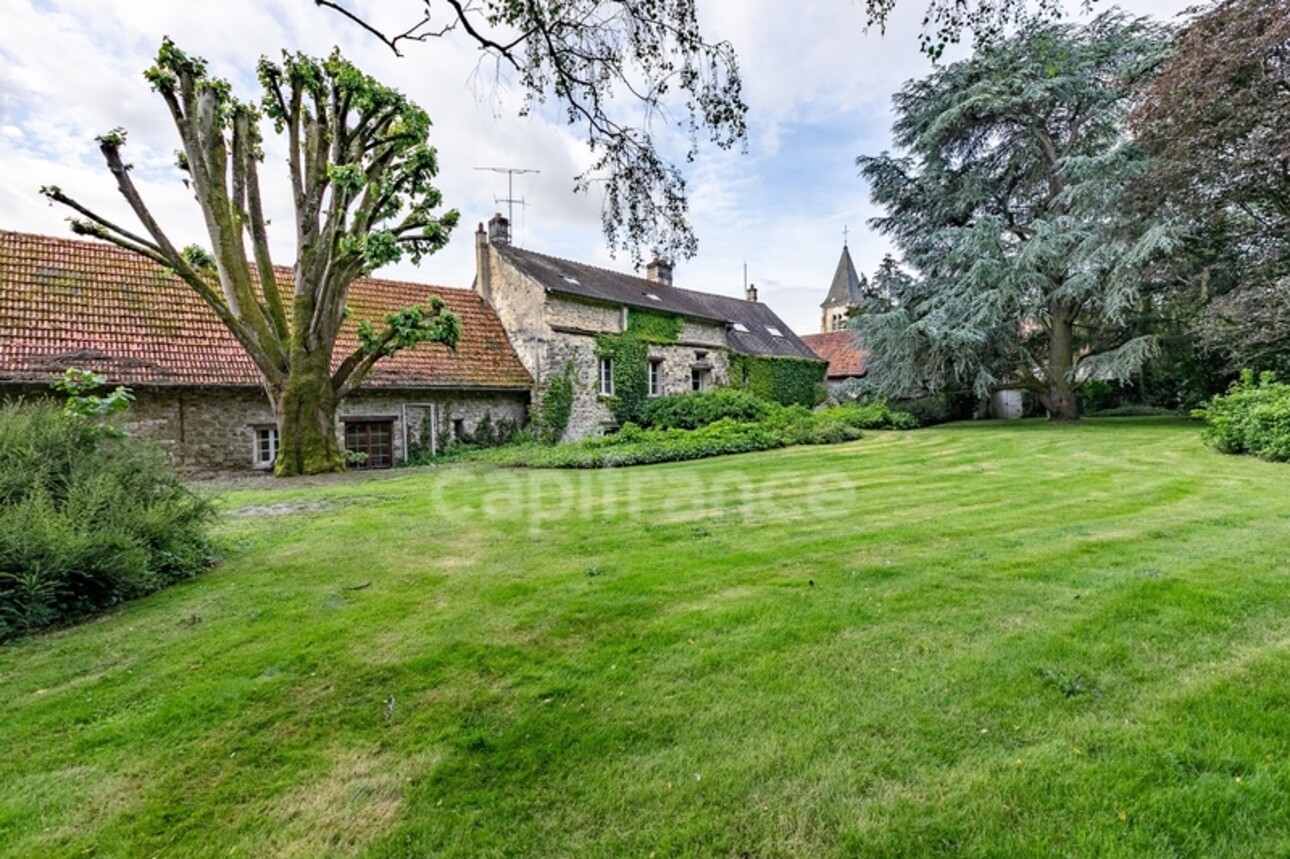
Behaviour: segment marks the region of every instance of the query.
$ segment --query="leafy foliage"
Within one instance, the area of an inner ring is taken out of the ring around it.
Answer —
[[[1207,444],[1221,452],[1232,454],[1247,454],[1279,462],[1290,461],[1290,385],[1277,382],[1274,373],[1263,373],[1256,381],[1252,372],[1246,370],[1226,395],[1217,396],[1206,406],[1192,413],[1206,422],[1204,437]]]
[[[627,329],[621,334],[596,334],[596,357],[613,357],[614,395],[608,399],[608,406],[616,421],[621,424],[642,422],[649,400],[649,388],[648,345],[653,344],[669,344],[678,341],[684,321],[676,316],[629,308]]]
[[[1209,5],[1177,37],[1172,56],[1132,116],[1133,128],[1155,161],[1138,186],[1145,205],[1156,217],[1178,221],[1192,231],[1202,263],[1180,272],[1206,307],[1198,327],[1209,347],[1228,354],[1234,366],[1273,366],[1290,358],[1290,174],[1287,170],[1290,135],[1290,0],[1224,0]]]
[[[782,405],[799,405],[810,407],[819,403],[825,398],[822,386],[828,366],[820,362],[788,357],[756,356],[732,354],[730,358],[731,385],[745,390],[764,400]]]
[[[766,417],[770,409],[768,402],[748,392],[731,389],[721,389],[713,391],[688,393],[658,397],[649,401],[642,416],[642,426],[657,429],[695,429],[725,419],[741,422],[749,422],[761,420]]]
[[[905,86],[896,96],[895,139],[906,155],[862,156],[857,160],[877,202],[888,211],[872,223],[894,240],[918,279],[897,285],[892,310],[861,315],[855,323],[870,352],[870,375],[886,396],[969,387],[983,396],[1003,380],[1033,390],[1055,418],[1077,417],[1074,389],[1088,378],[1125,378],[1155,352],[1151,336],[1116,339],[1114,327],[1139,298],[1141,267],[1173,245],[1168,230],[1130,231],[1114,216],[1129,179],[1144,170],[1144,153],[1124,140],[1122,126],[1136,88],[1150,77],[1167,52],[1165,35],[1160,27],[1109,12],[1085,27],[1030,23],[1012,38]]]
[[[67,395],[64,405],[64,414],[80,416],[86,418],[103,418],[128,409],[134,398],[133,394],[123,386],[119,386],[105,395],[99,395],[92,392],[105,385],[105,379],[101,374],[68,366],[63,376],[51,385],[54,389]]]
[[[256,69],[264,92],[259,106],[234,98],[229,83],[210,74],[205,60],[187,55],[167,37],[145,77],[167,105],[182,144],[177,165],[201,208],[213,251],[176,248],[135,187],[121,155],[126,133],[118,129],[97,139],[106,164],[143,229],[142,236],[85,207],[55,186],[41,189],[52,200],[78,213],[72,229],[115,244],[162,265],[184,281],[216,314],[254,362],[278,418],[281,441],[275,468],[279,475],[340,470],[343,462],[333,427],[336,406],[360,384],[378,360],[423,341],[454,345],[460,329],[441,301],[391,314],[380,327],[367,320],[360,327],[360,345],[333,368],[334,345],[346,314],[347,291],[355,279],[406,256],[415,262],[445,246],[459,213],[440,211],[442,196],[432,183],[438,171],[437,153],[428,143],[430,117],[402,94],[364,74],[335,51],[324,60],[285,52],[279,64],[263,58]],[[292,295],[284,296],[278,288],[262,204],[259,167],[263,159],[261,123],[266,118],[286,140],[297,236]]]
[[[75,412],[65,413],[49,402],[6,402],[0,406],[0,640],[85,615],[153,591],[205,569],[213,562],[213,548],[205,530],[214,515],[210,502],[192,493],[165,463],[159,450],[104,431],[93,421]]]
[[[402,44],[460,32],[495,61],[499,83],[504,72],[513,73],[527,100],[522,115],[537,109],[548,99],[555,99],[570,125],[581,125],[592,153],[592,164],[574,179],[576,191],[603,193],[602,224],[610,246],[628,249],[639,264],[647,247],[670,256],[693,257],[698,243],[688,222],[687,185],[679,167],[662,152],[649,125],[650,116],[674,114],[690,139],[681,159],[694,160],[702,132],[720,149],[741,144],[747,131],[737,55],[729,42],[707,40],[700,29],[695,0],[538,0],[478,0],[474,2],[426,0],[421,19],[399,35],[386,36],[339,2],[318,2],[354,20],[399,53]],[[625,120],[623,101],[640,106],[643,122]]]
[[[910,429],[917,425],[911,417],[891,410],[884,404],[849,406],[813,411],[801,406],[786,407],[762,403],[763,417],[755,420],[742,420],[726,416],[692,429],[670,428],[642,428],[634,423],[626,424],[614,434],[552,447],[527,446],[503,448],[481,454],[476,458],[499,464],[548,468],[603,468],[687,460],[806,444],[835,444],[860,438],[862,429]]]
[[[571,362],[566,367],[563,373],[552,378],[548,383],[542,395],[540,409],[537,422],[537,429],[540,440],[547,444],[557,444],[562,440],[571,416],[574,394],[573,367]]]

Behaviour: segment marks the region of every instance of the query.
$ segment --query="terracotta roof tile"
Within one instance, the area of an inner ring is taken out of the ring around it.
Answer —
[[[0,382],[45,382],[71,365],[105,374],[112,383],[139,385],[188,385],[259,386],[253,363],[211,310],[181,281],[149,261],[122,249],[96,242],[0,231]],[[355,347],[358,322],[365,319],[379,325],[385,314],[438,295],[461,320],[463,335],[455,353],[438,344],[424,344],[378,362],[363,388],[485,387],[492,388],[529,388],[533,382],[515,353],[494,311],[472,291],[365,277],[352,285],[348,302],[351,312],[338,340],[336,362]],[[290,295],[291,270],[279,268],[279,281]]]
[[[820,357],[830,363],[825,376],[830,379],[839,379],[851,377],[861,377],[866,374],[868,352],[857,346],[855,333],[851,331],[836,331],[827,333],[803,335],[801,339]]]

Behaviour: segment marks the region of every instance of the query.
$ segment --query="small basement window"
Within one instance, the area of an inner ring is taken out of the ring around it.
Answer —
[[[354,455],[351,459],[350,466],[357,469],[369,469],[390,468],[393,464],[392,430],[393,420],[361,420],[345,422],[345,445],[347,452]]]
[[[613,361],[612,357],[603,357],[599,359],[599,390],[601,395],[606,396],[614,396],[613,366]]]
[[[461,440],[465,438],[466,433],[464,419],[458,418],[452,419],[452,432],[454,440]]]
[[[270,468],[275,464],[279,441],[279,432],[277,427],[272,425],[265,425],[261,426],[254,426],[253,467],[258,468]]]

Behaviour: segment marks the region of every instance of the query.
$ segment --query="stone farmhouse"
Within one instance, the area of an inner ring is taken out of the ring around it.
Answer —
[[[386,314],[437,295],[462,319],[463,336],[455,351],[428,343],[381,360],[359,390],[340,406],[337,430],[347,449],[365,455],[364,467],[389,467],[418,446],[434,450],[474,431],[482,418],[525,424],[553,376],[568,375],[573,382],[573,408],[565,439],[596,435],[616,424],[611,407],[625,356],[602,348],[603,338],[621,336],[639,319],[665,320],[675,335],[649,344],[644,360],[650,397],[740,382],[735,367],[743,357],[823,363],[757,296],[752,286],[744,299],[676,288],[671,282],[671,266],[656,260],[644,279],[511,247],[506,222],[499,214],[477,237],[478,270],[473,291],[365,277],[354,283],[347,303],[352,313],[336,347],[338,357],[355,347],[359,321],[379,322]],[[110,384],[130,386],[137,399],[127,418],[127,430],[162,444],[177,465],[192,471],[269,468],[276,454],[278,429],[251,361],[215,316],[186,285],[157,265],[124,250],[97,242],[0,231],[0,398],[48,395],[48,383],[70,366],[102,373]],[[278,278],[289,285],[290,270],[282,268]]]
[[[137,397],[126,426],[133,434],[160,442],[177,464],[191,470],[233,470],[270,467],[277,452],[277,426],[253,365],[235,340],[190,288],[155,264],[125,250],[95,242],[0,231],[0,397],[47,395],[49,381],[71,366],[102,373],[110,383],[129,386]],[[472,429],[486,413],[493,420],[526,421],[532,378],[511,348],[495,312],[473,291],[366,278],[354,283],[349,298],[351,317],[338,342],[338,357],[355,347],[358,321],[380,322],[386,314],[437,295],[462,319],[463,336],[454,353],[440,344],[424,344],[380,361],[357,393],[341,403],[337,429],[348,449],[367,455],[364,467],[386,467],[403,458],[413,443],[434,446]],[[290,270],[278,270],[289,294]]]
[[[656,259],[648,265],[644,278],[527,251],[510,244],[508,220],[496,214],[485,231],[482,223],[476,235],[477,271],[474,289],[496,312],[520,360],[536,382],[535,399],[540,403],[542,392],[554,377],[569,374],[574,382],[573,410],[564,438],[575,439],[599,434],[618,423],[611,409],[625,360],[642,360],[649,397],[741,384],[736,368],[740,358],[785,359],[821,364],[821,359],[766,305],[757,301],[756,286],[748,286],[744,299],[675,287],[670,263]],[[671,327],[667,335],[648,338],[645,355],[627,357],[613,347],[614,339],[652,322]]]

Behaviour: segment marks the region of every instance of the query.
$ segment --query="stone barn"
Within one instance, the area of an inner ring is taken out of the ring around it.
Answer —
[[[180,280],[141,256],[102,243],[0,231],[0,397],[46,396],[49,382],[71,366],[103,374],[110,384],[130,387],[137,400],[123,423],[132,434],[161,443],[178,466],[194,472],[268,468],[276,455],[278,429],[251,361],[209,308]],[[346,449],[365,455],[359,467],[384,468],[403,460],[416,445],[433,448],[472,432],[482,417],[525,424],[533,379],[513,349],[495,311],[474,291],[363,277],[352,286],[348,304],[351,314],[337,345],[338,357],[355,348],[359,321],[382,322],[386,314],[438,295],[462,321],[462,339],[454,352],[439,344],[424,344],[380,361],[355,395],[341,403],[336,430]],[[278,270],[289,295],[290,269]]]

